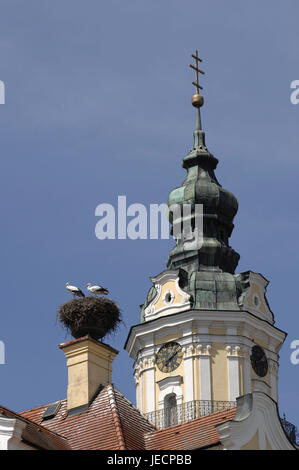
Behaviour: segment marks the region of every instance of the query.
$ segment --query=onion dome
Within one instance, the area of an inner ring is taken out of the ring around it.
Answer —
[[[247,296],[250,286],[250,277],[254,278],[254,273],[249,273],[234,274],[239,260],[239,255],[228,243],[234,227],[233,221],[238,209],[238,201],[232,193],[221,186],[214,173],[219,160],[211,154],[205,144],[205,134],[202,128],[200,110],[204,103],[203,96],[199,93],[200,85],[198,80],[199,74],[205,74],[199,67],[200,59],[197,52],[192,55],[196,63],[189,66],[196,71],[196,81],[191,83],[196,86],[196,92],[192,98],[192,104],[195,108],[196,114],[196,122],[193,147],[183,160],[182,165],[187,172],[186,178],[180,187],[173,189],[170,193],[168,199],[168,215],[171,226],[171,232],[177,243],[168,256],[167,266],[169,274],[177,273],[178,285],[188,296],[188,307],[197,310],[237,311],[248,307]],[[156,277],[152,278],[153,284],[140,311],[140,322],[148,321],[153,318],[150,308],[153,303],[160,296],[161,284],[155,283]],[[202,217],[198,217],[198,207],[202,208]],[[171,304],[176,314],[178,305]],[[184,304],[178,307],[185,308]],[[198,224],[198,219],[203,222]]]
[[[168,269],[176,269],[181,268],[189,272],[205,270],[210,270],[229,273],[233,274],[239,260],[239,254],[229,246],[229,238],[234,227],[233,221],[238,209],[238,201],[232,193],[222,187],[217,180],[214,171],[219,161],[208,151],[205,142],[205,134],[201,128],[200,107],[203,103],[202,97],[198,93],[193,96],[192,103],[196,108],[196,128],[194,132],[194,147],[183,160],[182,165],[187,171],[187,176],[181,186],[171,191],[168,198],[169,218],[173,230],[174,226],[179,223],[182,228],[184,221],[189,218],[193,234],[195,226],[195,206],[201,203],[203,212],[203,230],[201,243],[193,249],[186,249],[186,237],[183,232],[181,237],[176,239],[176,246],[170,253],[167,265]],[[191,205],[191,214],[184,215],[183,205]],[[179,211],[170,211],[174,204],[179,206]]]

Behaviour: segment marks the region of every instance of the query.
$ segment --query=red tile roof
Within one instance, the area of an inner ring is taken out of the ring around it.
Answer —
[[[216,426],[222,423],[233,419],[236,411],[236,407],[230,409],[218,412],[192,420],[192,421],[174,426],[158,431],[147,433],[145,437],[146,449],[149,450],[193,450],[219,444],[220,443],[219,436],[215,427]]]
[[[48,405],[43,406],[22,412],[22,416],[56,433],[60,434],[66,438],[71,449],[76,450],[82,449],[87,450],[189,450],[202,448],[219,444],[219,436],[215,427],[219,424],[234,418],[236,408],[226,410],[195,419],[191,421],[162,430],[156,430],[124,396],[111,385],[106,385],[87,410],[77,415],[68,417],[66,402],[64,399],[56,416],[52,419],[42,421],[42,416]]]
[[[38,425],[25,417],[6,408],[0,405],[0,414],[5,417],[15,419],[19,419],[26,424],[26,425],[22,433],[22,441],[38,449],[49,450],[69,450],[70,447],[66,439],[62,436],[54,432],[47,429],[43,426]]]
[[[25,417],[36,423],[41,424],[48,429],[60,433],[66,437],[70,446],[73,449],[98,450],[122,450],[145,449],[144,434],[155,429],[126,398],[111,385],[107,385],[103,389],[85,412],[74,416],[68,417],[66,405],[66,400],[62,400],[62,404],[55,418],[46,421],[42,421],[42,416],[48,405],[43,406],[22,412],[21,416]]]

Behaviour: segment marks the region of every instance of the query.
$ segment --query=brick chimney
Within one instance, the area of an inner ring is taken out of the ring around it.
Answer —
[[[99,342],[87,336],[73,340],[60,344],[59,348],[63,350],[67,359],[68,375],[67,404],[68,410],[75,414],[87,409],[94,396],[98,391],[100,386],[105,386],[111,383],[112,367],[112,363],[118,351],[108,345]]]

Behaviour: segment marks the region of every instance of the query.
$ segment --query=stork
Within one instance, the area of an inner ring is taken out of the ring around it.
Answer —
[[[78,288],[78,287],[70,285],[69,282],[66,282],[66,286],[65,284],[66,289],[72,293],[74,297],[78,296],[79,297],[85,297],[84,293]]]
[[[99,285],[93,285],[92,287],[91,283],[88,283],[86,286],[89,291],[95,295],[106,295],[110,292],[108,290]]]

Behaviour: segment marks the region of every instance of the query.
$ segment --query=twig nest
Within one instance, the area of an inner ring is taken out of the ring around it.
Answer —
[[[63,304],[59,307],[58,314],[58,318],[60,322],[71,334],[76,339],[88,335],[97,340],[102,338],[108,333],[114,331],[117,327],[121,320],[120,311],[116,303],[103,297],[84,297],[86,298],[74,299]]]

